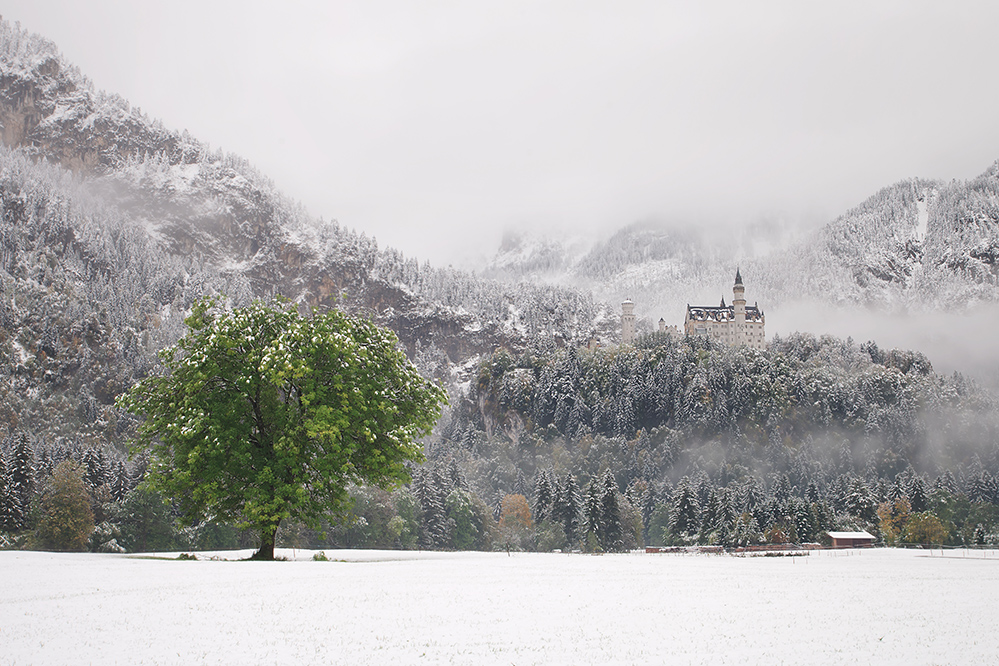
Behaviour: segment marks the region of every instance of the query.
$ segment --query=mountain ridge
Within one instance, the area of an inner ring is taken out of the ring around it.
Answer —
[[[12,361],[2,391],[13,400],[2,435],[23,430],[47,437],[78,436],[106,442],[123,442],[122,416],[112,408],[113,394],[156,366],[155,350],[175,340],[183,330],[183,318],[193,299],[205,293],[223,293],[236,305],[281,293],[305,307],[335,307],[370,318],[396,331],[410,356],[443,380],[465,361],[500,347],[520,348],[541,331],[563,344],[601,319],[601,308],[586,294],[563,287],[503,284],[417,261],[333,221],[313,218],[242,158],[214,149],[183,132],[168,130],[115,95],[100,92],[46,40],[0,19],[0,165],[0,200],[4,213],[0,235],[1,279],[9,298],[0,353]],[[116,378],[93,396],[86,389],[96,380],[80,368],[99,375],[109,370]],[[80,422],[80,415],[99,415],[102,426],[95,430]],[[90,338],[79,322],[97,321]],[[45,423],[69,423],[60,434]],[[57,308],[43,305],[55,297]]]
[[[631,224],[594,243],[588,253],[580,256],[560,248],[558,240],[521,238],[517,243],[520,258],[501,248],[482,274],[511,280],[532,279],[560,284],[575,283],[593,289],[598,298],[614,303],[631,297],[640,313],[657,320],[660,313],[682,313],[684,305],[726,287],[740,265],[757,299],[773,308],[801,298],[816,299],[837,307],[862,307],[889,313],[934,311],[963,312],[982,303],[999,303],[999,162],[995,162],[974,180],[950,183],[914,178],[885,187],[833,220],[802,236],[765,220],[732,230],[642,222]]]

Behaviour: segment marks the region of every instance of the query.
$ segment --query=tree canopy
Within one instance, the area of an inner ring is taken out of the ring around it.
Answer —
[[[185,521],[193,523],[206,518],[225,520],[260,531],[261,545],[256,557],[272,560],[276,532],[282,520],[293,518],[314,526],[325,516],[344,510],[348,485],[366,482],[384,486],[408,480],[406,462],[423,460],[418,439],[431,430],[447,397],[443,389],[423,378],[398,348],[396,335],[369,322],[334,310],[302,317],[291,303],[258,303],[227,311],[216,298],[198,300],[186,321],[189,331],[177,344],[160,352],[166,372],[142,380],[118,400],[121,407],[146,418],[133,445],[133,452],[149,451],[149,484],[177,502]]]

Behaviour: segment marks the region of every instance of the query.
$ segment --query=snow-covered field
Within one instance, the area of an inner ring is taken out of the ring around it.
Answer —
[[[112,555],[0,552],[0,664],[518,664],[996,664],[999,655],[999,552],[927,552],[887,550],[814,552],[808,557],[744,558],[725,555],[578,555],[327,551],[333,562],[311,562],[312,551],[286,551],[291,562],[181,561]]]

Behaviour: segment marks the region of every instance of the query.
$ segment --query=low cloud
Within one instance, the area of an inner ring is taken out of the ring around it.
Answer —
[[[999,347],[996,343],[996,332],[999,328],[999,304],[982,304],[966,313],[923,313],[903,315],[890,315],[863,309],[844,310],[816,302],[798,302],[767,309],[767,333],[769,338],[775,334],[784,335],[797,331],[812,333],[816,335],[829,334],[842,338],[852,337],[857,344],[873,339],[881,348],[909,349],[921,352],[929,358],[937,373],[948,374],[956,371],[994,392],[999,392]]]

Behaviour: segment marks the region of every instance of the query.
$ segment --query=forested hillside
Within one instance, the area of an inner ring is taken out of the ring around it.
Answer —
[[[155,362],[155,351],[178,338],[190,302],[205,293],[223,293],[237,305],[278,292],[309,307],[338,307],[365,314],[396,330],[409,352],[446,379],[452,366],[502,345],[521,345],[540,332],[568,340],[586,334],[599,321],[599,308],[588,295],[569,289],[527,285],[503,285],[451,269],[440,270],[406,257],[336,223],[313,219],[244,161],[159,125],[118,97],[98,91],[45,40],[0,21],[0,115],[6,147],[0,149],[0,199],[3,205],[2,262],[4,336],[0,351],[11,362],[4,385],[5,437],[21,429],[33,436],[81,438],[99,444],[121,444],[111,400]]]
[[[765,351],[711,345],[706,340],[649,335],[633,347],[592,351],[572,349],[511,355],[502,350],[481,366],[477,382],[431,448],[433,458],[459,461],[471,486],[492,505],[511,493],[532,497],[536,523],[549,518],[545,539],[552,538],[560,519],[568,547],[587,536],[586,519],[604,547],[610,547],[586,502],[606,502],[607,487],[625,492],[615,501],[634,510],[633,523],[642,525],[642,536],[628,542],[725,543],[753,517],[761,535],[775,528],[794,541],[815,541],[823,528],[865,528],[879,534],[878,506],[905,498],[913,512],[928,511],[931,495],[946,504],[944,492],[976,504],[974,523],[968,526],[969,512],[957,517],[936,506],[951,538],[968,540],[981,521],[982,534],[996,534],[998,525],[999,423],[994,399],[960,376],[937,376],[926,358],[917,352],[878,349],[878,345],[803,335],[773,340]]]

